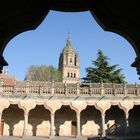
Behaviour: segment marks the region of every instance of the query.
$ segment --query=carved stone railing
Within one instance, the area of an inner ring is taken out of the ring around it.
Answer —
[[[77,96],[136,96],[140,95],[140,85],[134,84],[124,84],[106,83],[83,83],[71,84],[56,82],[44,82],[22,81],[23,82],[16,81],[14,85],[4,85],[1,81],[0,84],[0,94],[25,94],[46,95],[50,95],[63,96],[61,95],[68,96],[72,96],[70,95]]]

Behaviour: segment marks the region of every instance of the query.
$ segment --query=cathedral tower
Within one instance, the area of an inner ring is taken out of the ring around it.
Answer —
[[[68,37],[68,38],[66,42],[66,46],[65,47],[61,53],[59,59],[59,70],[62,74],[62,82],[65,83],[65,82],[68,83],[79,83],[80,81],[80,70],[79,59],[78,55],[72,46],[71,43],[69,36]]]

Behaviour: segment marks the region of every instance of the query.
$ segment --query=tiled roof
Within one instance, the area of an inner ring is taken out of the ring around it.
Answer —
[[[1,80],[3,81],[3,85],[14,85],[15,81],[17,81],[16,77],[12,77],[3,73],[1,75],[0,73],[0,78],[3,78]]]

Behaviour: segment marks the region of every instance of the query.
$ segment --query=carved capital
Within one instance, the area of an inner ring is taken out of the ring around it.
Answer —
[[[129,110],[133,108],[134,107],[134,103],[131,101],[121,101],[123,102],[119,102],[118,107],[119,105],[119,108],[123,110],[125,113],[126,114],[128,114]]]
[[[44,102],[44,107],[50,111],[52,113],[50,114],[55,114],[55,111],[61,108],[62,104],[61,102],[57,100],[55,102],[54,100],[52,101],[48,100]]]
[[[77,115],[81,113],[80,112],[86,108],[87,106],[87,105],[86,101],[74,101],[70,103],[70,108],[74,110],[75,110]]]
[[[23,109],[25,114],[28,114],[30,110],[35,108],[36,104],[35,101],[31,100],[22,100],[18,102],[18,104],[19,108]]]
[[[99,101],[95,103],[95,108],[99,110],[101,110],[99,111],[103,114],[105,114],[106,110],[107,110],[111,107],[111,103],[107,101]]]

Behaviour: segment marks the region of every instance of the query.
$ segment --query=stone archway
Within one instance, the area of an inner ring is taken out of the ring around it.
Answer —
[[[86,109],[82,110],[81,113],[81,135],[84,136],[95,136],[100,135],[101,131],[101,112],[98,110],[93,106],[87,106]]]
[[[37,106],[33,109],[29,111],[29,121],[28,119],[30,126],[31,124],[31,129],[29,131],[30,134],[34,136],[49,136],[50,134],[50,111],[46,109],[45,109],[44,105],[35,105]]]
[[[129,112],[129,134],[134,135],[139,135],[140,133],[140,105],[135,105]]]
[[[62,105],[62,107],[58,110],[55,112],[55,127],[56,135],[59,136],[75,136],[77,132],[73,132],[72,133],[73,129],[76,131],[77,129],[72,127],[74,127],[74,124],[76,128],[77,121],[76,118],[76,112],[73,110],[67,105],[66,106]]]
[[[85,11],[90,10],[92,14],[104,30],[111,31],[119,34],[126,38],[131,44],[135,51],[137,56],[134,63],[133,62],[132,66],[137,68],[138,74],[140,74],[140,48],[139,50],[140,43],[139,39],[140,33],[139,29],[140,25],[138,18],[140,14],[139,9],[139,4],[137,0],[137,2],[127,1],[119,1],[101,0],[103,1],[95,0],[87,0],[89,1],[83,0],[71,0],[67,1],[63,0],[55,1],[57,0],[51,0],[36,1],[30,0],[27,2],[23,1],[17,2],[10,1],[1,3],[0,7],[1,11],[1,16],[0,21],[1,25],[0,30],[2,35],[0,37],[0,70],[1,72],[3,66],[8,65],[3,56],[3,53],[7,43],[8,43],[10,39],[23,32],[28,30],[32,30],[38,27],[39,25],[43,20],[49,11],[50,10],[55,10],[68,12],[72,12]]]
[[[112,105],[111,108],[106,111],[105,119],[106,125],[106,134],[109,135],[123,135],[125,134],[125,130],[124,132],[126,126],[125,119],[125,112],[116,105]]]
[[[11,104],[9,107],[3,110],[2,118],[4,121],[4,131],[3,135],[8,136],[22,136],[23,134],[24,117],[24,111],[17,106],[19,105],[15,105]]]

